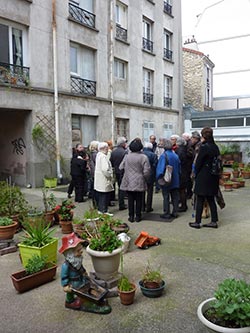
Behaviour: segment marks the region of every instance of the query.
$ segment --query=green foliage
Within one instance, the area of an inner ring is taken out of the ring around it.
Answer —
[[[95,236],[91,238],[90,243],[89,245],[92,250],[101,251],[107,251],[111,253],[114,250],[118,248],[123,244],[121,240],[118,239],[115,232],[111,229],[109,224],[107,223],[103,223],[97,231]]]
[[[23,194],[18,186],[11,185],[10,182],[6,181],[1,181],[0,184],[0,215],[11,216],[18,214],[21,216],[25,216],[27,213],[28,207],[28,203],[25,199],[25,198]]]
[[[100,214],[99,214],[97,209],[95,209],[92,207],[90,207],[88,211],[87,209],[84,213],[84,214],[83,218],[86,219],[92,219],[99,218],[100,216]]]
[[[226,324],[226,322],[233,322],[240,327],[246,327],[250,326],[250,284],[248,284],[243,280],[238,280],[231,278],[229,278],[220,283],[217,289],[214,294],[216,300],[211,304],[215,312],[214,312],[216,317]]]
[[[235,171],[238,171],[239,169],[239,163],[236,161],[234,161],[232,165],[232,169]]]
[[[142,280],[144,283],[147,282],[152,282],[161,283],[163,279],[162,273],[161,273],[160,269],[153,269],[149,262],[148,262],[143,273]]]
[[[43,197],[44,209],[45,207],[45,212],[52,211],[56,206],[57,201],[56,200],[55,195],[51,192],[50,194],[49,191],[47,188],[43,188],[42,191]]]
[[[55,212],[60,215],[62,220],[65,221],[72,221],[73,217],[73,211],[72,211],[75,207],[75,206],[71,200],[66,199],[64,200],[63,200],[61,205],[57,205],[55,208]]]
[[[49,230],[50,225],[45,226],[43,220],[41,219],[42,220],[38,220],[36,224],[32,225],[28,223],[24,223],[25,228],[24,232],[25,234],[22,238],[21,240],[22,244],[28,245],[29,246],[42,247],[48,244],[53,240],[53,236],[52,236],[55,231],[55,229],[53,229]]]
[[[36,273],[43,270],[46,266],[47,265],[46,260],[47,259],[46,256],[44,256],[40,257],[39,255],[35,254],[30,258],[29,258],[26,267],[25,265],[26,274],[29,275]]]
[[[2,217],[0,217],[0,226],[8,226],[13,224],[13,220],[11,218],[4,216]]]
[[[133,287],[129,281],[128,277],[127,277],[123,275],[119,280],[118,283],[118,289],[121,291],[129,291],[133,290]]]

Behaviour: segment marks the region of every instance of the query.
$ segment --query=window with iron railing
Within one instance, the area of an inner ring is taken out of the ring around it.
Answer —
[[[9,64],[0,62],[0,82],[19,86],[28,86],[29,84],[29,68],[27,67]]]
[[[164,48],[164,59],[166,59],[172,61],[172,56],[173,52],[171,50]]]
[[[143,37],[142,40],[142,45],[143,49],[149,51],[149,52],[153,52],[153,42]]]
[[[172,106],[172,98],[166,97],[164,97],[164,107],[166,107],[171,108]]]
[[[164,1],[164,12],[170,15],[172,15],[172,6],[168,1]]]
[[[145,104],[152,105],[153,103],[153,94],[143,92],[143,103]]]
[[[121,27],[120,25],[116,24],[116,38],[125,42],[127,42],[127,30]]]
[[[69,3],[69,14],[71,18],[80,23],[90,27],[93,28],[95,28],[95,15],[92,13],[88,11],[83,9],[76,5],[72,3]]]
[[[82,78],[71,76],[71,90],[74,94],[75,93],[92,96],[96,96],[96,81],[87,80]]]

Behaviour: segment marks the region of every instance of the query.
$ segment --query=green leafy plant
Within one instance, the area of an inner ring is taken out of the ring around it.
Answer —
[[[21,239],[22,244],[30,246],[41,247],[42,247],[50,243],[53,239],[53,234],[55,231],[55,229],[49,229],[50,225],[44,226],[44,222],[41,218],[39,221],[37,221],[36,225],[32,225],[24,222],[25,229],[24,232],[25,234]]]
[[[220,326],[237,328],[238,327],[246,327],[250,326],[250,284],[248,284],[243,280],[237,280],[233,278],[229,278],[224,280],[223,282],[218,285],[218,289],[215,291],[214,296],[216,299],[211,303],[211,307],[205,314],[206,318],[210,321],[214,322]]]
[[[43,188],[42,190],[43,200],[45,212],[51,211],[55,209],[57,201],[56,200],[55,195],[51,192],[50,194],[49,191],[47,188]]]
[[[163,276],[160,270],[161,269],[155,269],[151,266],[149,262],[148,262],[143,273],[142,279],[143,283],[150,282],[154,282],[160,284],[162,282],[163,278]]]
[[[118,289],[121,291],[129,291],[133,290],[133,287],[130,282],[127,276],[124,275],[119,279],[118,284]]]
[[[25,265],[26,274],[29,275],[36,273],[43,270],[47,265],[46,260],[47,260],[46,256],[44,256],[40,257],[39,255],[35,254],[30,258],[29,258],[26,267]]]
[[[118,239],[115,232],[113,231],[108,223],[103,223],[100,227],[96,232],[95,236],[90,239],[90,243],[89,245],[92,250],[101,251],[107,251],[111,253],[114,250],[118,248],[123,244],[121,240]]]
[[[234,161],[232,165],[232,169],[235,171],[238,171],[239,169],[239,163],[235,161]]]
[[[97,209],[95,209],[92,207],[90,207],[88,211],[87,209],[84,213],[84,214],[83,218],[86,219],[92,219],[99,218],[100,216],[100,214],[99,214]]]
[[[64,200],[63,200],[61,205],[57,205],[55,208],[55,212],[61,216],[61,220],[66,221],[72,221],[73,217],[73,209],[76,207],[71,200],[66,199]]]
[[[5,217],[0,217],[0,226],[8,226],[13,224],[13,220],[11,218],[4,216]]]

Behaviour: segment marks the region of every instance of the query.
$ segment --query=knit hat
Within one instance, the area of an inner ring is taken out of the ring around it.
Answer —
[[[132,141],[131,142],[129,146],[129,148],[131,151],[132,152],[138,152],[143,149],[143,146],[141,140],[138,138],[137,138]]]

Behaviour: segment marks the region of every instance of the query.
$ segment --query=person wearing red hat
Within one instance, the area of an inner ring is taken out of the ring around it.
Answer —
[[[61,284],[66,295],[65,307],[70,309],[103,314],[111,312],[111,307],[106,303],[102,301],[96,303],[84,297],[79,298],[71,289],[79,289],[83,287],[89,283],[89,278],[87,273],[85,269],[82,264],[83,256],[82,257],[83,249],[83,245],[82,245],[85,241],[77,237],[75,233],[72,233],[67,235],[62,238],[62,245],[58,251],[65,256],[65,261],[62,266],[61,271]]]

